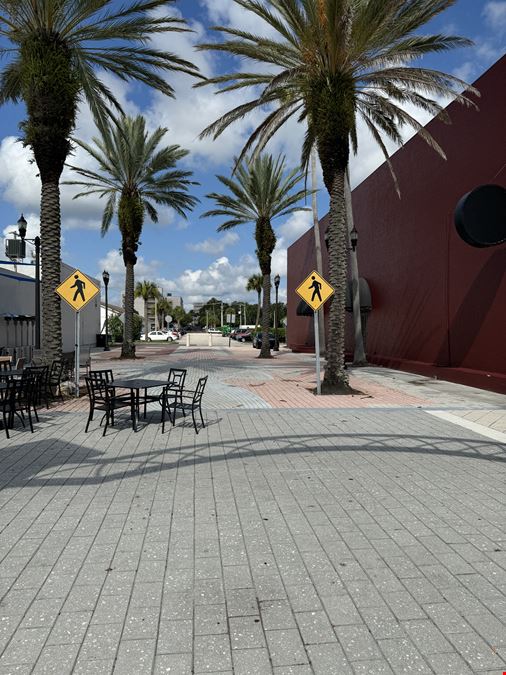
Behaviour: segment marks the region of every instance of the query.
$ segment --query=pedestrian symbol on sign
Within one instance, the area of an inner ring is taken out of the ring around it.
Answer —
[[[321,292],[322,284],[318,281],[314,275],[311,276],[312,282],[313,283],[309,286],[309,290],[313,289],[312,297],[311,298],[311,302],[314,302],[316,296],[321,303],[322,301]]]
[[[70,286],[71,289],[74,288],[76,289],[73,298],[73,302],[77,301],[78,296],[81,296],[82,301],[86,303],[86,299],[84,293],[84,288],[86,287],[86,283],[80,279],[78,274],[74,274],[74,279],[76,280],[72,286]]]

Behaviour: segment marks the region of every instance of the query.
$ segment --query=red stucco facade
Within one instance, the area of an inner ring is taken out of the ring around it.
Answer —
[[[359,235],[358,253],[360,273],[370,284],[373,304],[367,331],[367,354],[371,362],[506,392],[506,244],[480,249],[466,244],[457,234],[453,219],[456,204],[463,195],[481,184],[506,185],[506,59],[505,56],[474,83],[480,92],[479,112],[452,103],[448,108],[452,121],[450,127],[435,119],[427,127],[443,148],[447,156],[446,162],[416,136],[391,158],[403,197],[397,197],[388,168],[385,163],[353,191],[354,218]],[[314,246],[310,230],[288,249],[288,346],[295,350],[313,348],[312,320],[296,316],[297,298],[293,290],[314,266]],[[349,329],[347,349],[353,348]],[[327,225],[322,219],[322,236]]]

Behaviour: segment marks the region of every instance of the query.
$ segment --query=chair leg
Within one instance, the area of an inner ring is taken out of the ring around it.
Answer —
[[[192,405],[191,415],[192,414],[193,423],[195,430],[195,431],[198,435],[198,429],[195,417],[195,409]]]
[[[6,434],[8,440],[10,438],[9,434],[7,418],[5,410],[5,408],[2,410],[3,424]]]
[[[34,433],[32,417],[31,412],[31,407],[32,406],[28,405],[27,410],[29,422],[31,433]],[[35,411],[35,407],[34,405],[34,409]]]
[[[94,410],[93,406],[90,400],[90,410],[88,418],[85,429],[85,433],[89,432],[88,431],[89,425],[90,423],[93,419],[93,414]]]
[[[33,408],[35,416],[37,422],[39,422],[39,419],[35,403],[33,404]],[[29,408],[30,410],[30,405]]]
[[[202,423],[202,427],[205,428],[205,425],[202,413],[201,404],[199,404],[199,410],[200,416]]]

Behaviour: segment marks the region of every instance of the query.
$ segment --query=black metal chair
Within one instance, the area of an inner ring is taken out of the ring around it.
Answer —
[[[181,396],[182,394],[187,373],[187,369],[179,369],[171,368],[168,375],[167,384],[164,390],[167,389],[166,399],[167,399],[166,411],[169,416],[169,418],[172,422],[172,416],[170,410],[170,406],[177,405],[182,402]],[[154,400],[158,400],[159,404],[163,407],[164,391],[162,393],[154,397]],[[186,416],[183,408],[183,415]]]
[[[49,371],[47,382],[48,393],[54,401],[59,396],[63,402],[63,396],[61,388],[61,383],[65,364],[62,358],[61,360],[54,360]]]
[[[165,427],[165,412],[169,414],[169,419],[175,426],[176,412],[178,408],[182,410],[184,417],[186,409],[191,412],[194,428],[198,435],[199,431],[195,417],[195,413],[198,409],[203,429],[205,426],[201,406],[204,392],[208,378],[208,375],[199,379],[195,390],[184,390],[186,389],[177,390],[169,385],[165,386],[162,393],[162,434],[164,433]],[[173,411],[171,415],[171,407]]]
[[[17,416],[25,427],[24,414],[26,413],[28,418],[31,432],[34,433],[32,414],[32,409],[37,422],[39,421],[38,413],[36,408],[39,394],[41,375],[40,373],[23,373],[22,379],[9,379],[6,383],[3,399],[0,401],[3,423],[7,438],[9,438],[9,428],[13,428],[14,417]]]
[[[37,403],[41,404],[43,399],[46,405],[46,408],[49,408],[48,384],[49,374],[49,366],[45,365],[34,365],[25,367],[23,374],[38,374],[37,383],[38,387],[37,394]]]
[[[98,370],[91,371],[85,376],[85,380],[89,398],[90,406],[89,414],[84,433],[88,432],[89,425],[93,418],[95,410],[104,411],[100,426],[105,418],[105,423],[103,435],[105,435],[109,423],[114,427],[114,413],[116,409],[124,407],[130,407],[132,415],[136,414],[135,403],[131,393],[118,395],[113,384],[113,375],[112,370]]]

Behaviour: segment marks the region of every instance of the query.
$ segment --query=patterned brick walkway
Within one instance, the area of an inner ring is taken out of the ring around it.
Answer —
[[[141,675],[211,673],[242,675],[338,675],[432,673],[443,675],[485,673],[500,675],[506,668],[506,445],[426,412],[427,407],[481,411],[498,409],[500,400],[485,394],[478,401],[462,388],[434,390],[409,381],[381,386],[381,373],[363,371],[354,384],[371,398],[354,397],[353,406],[318,408],[312,405],[310,359],[287,356],[265,367],[246,353],[181,349],[149,355],[133,364],[107,359],[117,373],[158,377],[172,365],[188,365],[191,383],[204,371],[211,376],[205,403],[206,428],[197,435],[184,419],[162,436],[156,405],[135,435],[123,413],[104,438],[97,420],[88,434],[83,433],[86,416],[85,399],[42,411],[35,435],[16,427],[9,441],[0,435],[0,674]],[[298,396],[291,409],[283,404]]]

